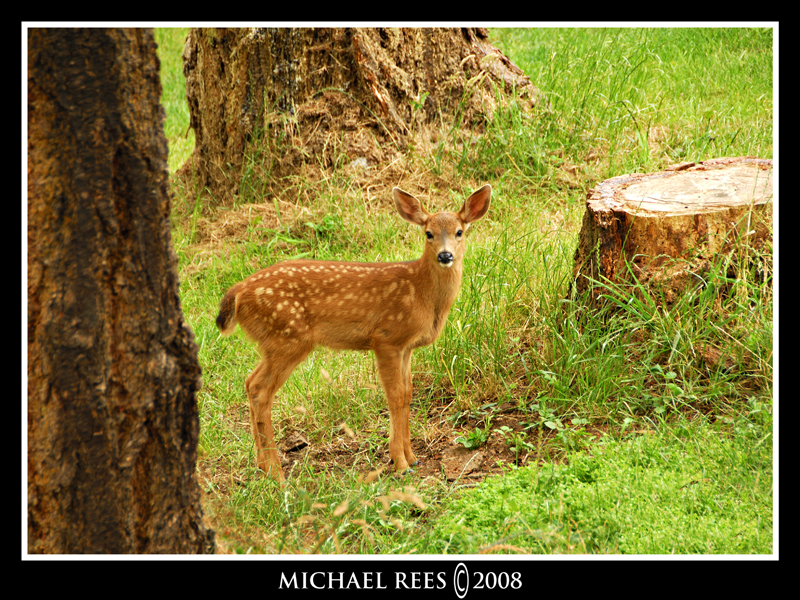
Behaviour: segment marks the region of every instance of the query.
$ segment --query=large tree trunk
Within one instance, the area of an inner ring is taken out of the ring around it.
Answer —
[[[713,262],[725,256],[739,243],[772,247],[772,161],[748,157],[709,159],[700,163],[682,163],[660,173],[624,175],[609,179],[590,191],[575,257],[574,275],[576,289],[579,294],[591,289],[595,298],[604,291],[603,282],[608,281],[620,284],[639,283],[659,292],[670,305],[683,290],[704,285],[703,276]]]
[[[195,156],[181,171],[190,190],[208,190],[213,201],[228,203],[238,194],[245,153],[268,152],[270,156],[261,176],[278,177],[300,173],[305,168],[328,168],[357,161],[370,167],[394,159],[419,133],[428,137],[456,120],[479,128],[491,115],[498,98],[513,94],[527,102],[535,103],[539,92],[519,69],[487,41],[487,32],[482,29],[388,29],[382,28],[216,29],[191,29],[183,52],[191,123],[196,139]]]
[[[203,523],[195,464],[199,425],[195,394],[202,382],[194,336],[183,319],[178,294],[177,263],[170,237],[167,155],[156,48],[151,30],[30,29],[28,39],[28,551],[32,553],[202,553],[213,551],[213,534]]]

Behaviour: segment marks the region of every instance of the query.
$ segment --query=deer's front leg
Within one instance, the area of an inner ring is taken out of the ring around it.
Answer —
[[[401,363],[402,375],[404,386],[404,399],[402,408],[401,421],[403,428],[402,432],[403,450],[406,460],[409,465],[413,465],[418,462],[416,457],[411,448],[410,425],[410,409],[413,393],[411,366],[410,367],[412,350],[408,349],[403,352]]]
[[[403,355],[401,351],[376,349],[375,353],[379,376],[388,402],[390,417],[389,451],[396,471],[401,472],[409,469],[409,464],[404,447],[404,436],[408,430],[408,415],[406,387],[403,375]]]

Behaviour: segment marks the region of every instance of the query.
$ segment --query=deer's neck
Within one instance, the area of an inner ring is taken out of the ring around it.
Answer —
[[[433,310],[437,317],[443,321],[446,316],[460,289],[462,274],[462,263],[460,259],[456,260],[451,267],[444,267],[424,257],[416,262],[416,269],[419,293],[429,307]]]

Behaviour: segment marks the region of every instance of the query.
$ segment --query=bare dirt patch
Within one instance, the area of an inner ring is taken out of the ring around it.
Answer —
[[[524,430],[531,417],[511,404],[497,407],[493,413],[488,440],[478,448],[469,449],[455,440],[461,437],[465,438],[477,427],[484,428],[485,424],[482,419],[468,418],[457,424],[453,424],[447,405],[442,404],[429,408],[428,420],[437,422],[435,435],[426,440],[420,435],[412,436],[412,446],[419,462],[413,466],[413,472],[425,486],[437,481],[447,485],[454,482],[476,484],[512,465],[521,466],[536,464],[544,460],[558,460],[563,448],[560,444],[552,444],[556,432],[536,428]],[[315,443],[307,438],[302,431],[290,431],[277,443],[283,454],[283,468],[289,479],[296,464],[304,461],[317,472],[325,472],[331,469],[360,469],[365,477],[377,464],[384,474],[392,474],[392,465],[389,455],[387,437],[367,462],[362,454],[368,451],[363,435],[343,430],[337,438],[327,443]],[[524,450],[518,453],[509,442],[509,435],[512,431],[523,435],[536,451]],[[412,409],[412,424],[422,418]],[[506,436],[500,433],[501,428],[506,428]]]

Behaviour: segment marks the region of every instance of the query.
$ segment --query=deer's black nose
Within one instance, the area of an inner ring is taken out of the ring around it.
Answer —
[[[442,265],[448,265],[453,262],[454,258],[452,252],[440,252],[438,255],[438,260]]]

